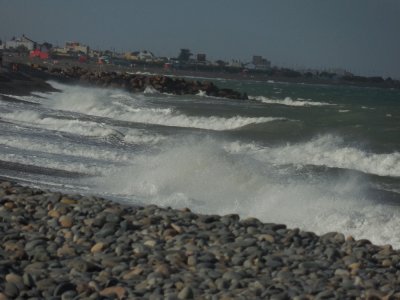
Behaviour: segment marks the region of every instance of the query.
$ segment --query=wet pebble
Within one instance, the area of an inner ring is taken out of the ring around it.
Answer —
[[[124,299],[261,299],[302,299],[304,295],[317,299],[342,298],[385,298],[400,296],[399,275],[400,253],[387,245],[382,247],[371,244],[369,240],[359,240],[334,232],[320,236],[297,229],[289,229],[283,224],[263,223],[253,218],[242,220],[236,215],[197,215],[186,209],[176,210],[151,205],[144,207],[133,207],[115,203],[91,196],[67,195],[21,187],[12,183],[0,181],[0,229],[2,233],[0,248],[0,299],[76,299],[80,298],[93,299],[105,298]]]

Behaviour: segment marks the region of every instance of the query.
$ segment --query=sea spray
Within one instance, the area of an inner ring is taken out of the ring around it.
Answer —
[[[368,189],[361,174],[343,173],[339,176],[331,175],[321,175],[316,177],[314,173],[304,170],[303,175],[299,176],[297,168],[292,165],[285,165],[272,161],[260,163],[257,157],[247,152],[232,153],[226,150],[226,144],[210,138],[199,140],[187,138],[174,145],[165,145],[164,149],[157,153],[136,156],[127,167],[111,171],[105,177],[96,179],[97,186],[105,192],[116,193],[144,204],[152,203],[164,206],[181,207],[190,207],[197,212],[222,214],[237,213],[244,217],[256,217],[268,222],[281,222],[292,226],[314,231],[320,234],[335,230],[354,235],[359,238],[371,238],[375,243],[386,244],[389,238],[391,243],[400,245],[400,240],[390,235],[390,231],[400,224],[400,210],[396,208],[379,205],[368,195]],[[379,218],[379,223],[373,220]]]
[[[236,142],[226,146],[227,150],[233,153],[247,153],[253,156],[260,161],[283,165],[290,164],[303,166],[307,165],[324,166],[335,168],[340,168],[357,170],[363,172],[383,176],[391,176],[400,177],[400,152],[376,154],[378,153],[370,153],[346,144],[341,137],[327,134],[317,137],[307,142],[295,144],[289,144],[277,147],[264,147],[254,144],[244,144]]]

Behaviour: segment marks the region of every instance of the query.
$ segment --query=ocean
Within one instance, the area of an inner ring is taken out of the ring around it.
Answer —
[[[232,88],[248,94],[250,100],[234,100],[208,97],[202,92],[194,96],[177,96],[159,93],[150,87],[143,93],[131,94],[121,90],[50,83],[61,92],[51,93],[35,93],[31,96],[0,95],[0,176],[31,186],[72,193],[93,194],[136,205],[153,204],[178,208],[188,207],[196,213],[219,214],[238,213],[242,218],[255,217],[265,222],[281,223],[320,234],[336,231],[359,238],[366,238],[377,244],[390,244],[400,249],[400,97],[400,90],[271,82],[240,81],[216,79],[218,87]]]

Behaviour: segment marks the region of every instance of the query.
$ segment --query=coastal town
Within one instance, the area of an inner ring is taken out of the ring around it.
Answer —
[[[0,42],[0,51],[30,55],[28,56],[33,59],[50,60],[74,59],[82,63],[93,62],[100,64],[116,64],[127,65],[133,67],[138,67],[146,64],[150,66],[161,66],[166,69],[183,67],[183,65],[209,68],[211,70],[216,67],[223,67],[234,68],[244,70],[257,70],[266,71],[271,69],[271,62],[259,55],[254,55],[251,61],[246,63],[235,59],[229,62],[220,60],[214,61],[207,60],[207,54],[201,53],[193,54],[190,49],[180,49],[180,53],[175,57],[156,56],[153,52],[148,50],[132,51],[121,53],[109,50],[96,50],[85,44],[78,42],[65,42],[64,47],[55,46],[47,42],[40,43],[35,41],[23,34],[20,38],[13,37],[10,41]]]
[[[19,37],[14,37],[6,41],[0,41],[0,52],[4,56],[2,61],[51,65],[55,66],[65,64],[69,65],[94,66],[101,66],[139,72],[154,72],[158,74],[173,73],[180,75],[188,75],[210,77],[220,77],[238,79],[273,80],[277,81],[334,84],[342,84],[396,88],[400,88],[400,82],[389,77],[385,78],[376,76],[372,77],[360,76],[343,69],[326,69],[322,70],[306,69],[296,70],[272,65],[271,61],[261,55],[254,55],[245,62],[238,59],[227,61],[219,59],[215,61],[209,60],[207,53],[194,53],[189,49],[185,48],[178,50],[175,57],[158,56],[149,50],[119,52],[112,50],[98,50],[80,42],[67,42],[62,46],[56,46],[48,42],[38,42],[23,34]]]

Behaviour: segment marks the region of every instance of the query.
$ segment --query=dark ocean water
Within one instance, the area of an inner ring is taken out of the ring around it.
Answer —
[[[188,207],[197,212],[210,213],[239,213],[242,217],[252,216],[268,222],[276,222],[320,233],[339,231],[382,244],[400,245],[400,237],[396,233],[400,227],[400,91],[385,89],[278,83],[240,82],[220,79],[217,85],[239,90],[250,95],[250,100],[231,100],[206,97],[201,92],[196,96],[177,96],[160,94],[148,87],[145,93],[131,94],[118,90],[52,84],[63,92],[23,97],[8,95],[12,99],[25,101],[0,101],[0,175],[26,184],[70,192],[97,194],[136,204],[154,204],[176,207]]]

